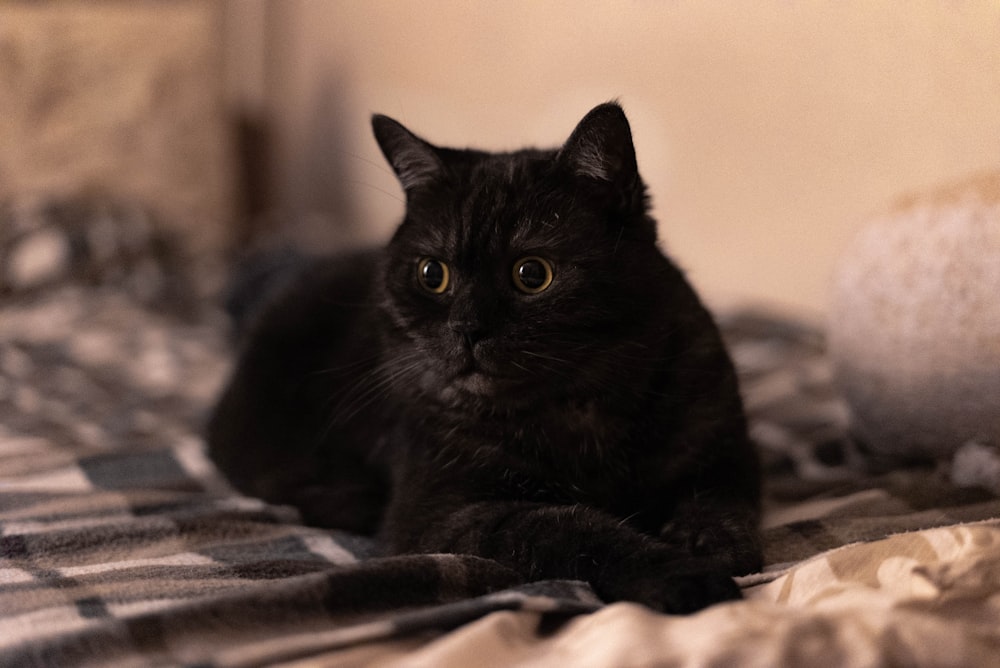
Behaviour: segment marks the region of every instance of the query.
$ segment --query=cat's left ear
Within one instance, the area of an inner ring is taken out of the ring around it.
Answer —
[[[612,101],[595,107],[583,118],[559,152],[559,159],[576,175],[623,188],[631,188],[635,186],[638,177],[636,158],[629,123],[621,107]]]
[[[434,146],[414,134],[398,122],[386,116],[377,114],[372,116],[372,127],[377,142],[383,154],[392,167],[405,191],[409,192],[413,189],[429,183],[438,178],[443,170],[443,164]]]

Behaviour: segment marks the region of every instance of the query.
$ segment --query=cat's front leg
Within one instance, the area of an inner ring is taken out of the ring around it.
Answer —
[[[682,614],[693,612],[715,603],[740,598],[740,591],[729,575],[710,561],[703,561],[636,531],[611,514],[583,505],[553,505],[513,501],[482,501],[432,510],[421,502],[410,500],[405,513],[391,508],[386,525],[386,536],[396,552],[446,552],[470,554],[493,559],[519,572],[528,580],[555,579],[578,579],[587,581],[601,598],[607,601],[634,601],[659,611]],[[425,513],[417,524],[412,520],[414,508],[421,508]]]

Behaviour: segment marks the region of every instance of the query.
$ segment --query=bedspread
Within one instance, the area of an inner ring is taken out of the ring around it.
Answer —
[[[991,493],[953,486],[943,466],[865,473],[845,436],[846,414],[832,387],[821,336],[814,328],[747,313],[721,318],[741,376],[754,438],[761,447],[766,472],[765,571],[740,579],[746,599],[681,618],[658,615],[634,604],[603,605],[583,582],[562,581],[518,585],[510,572],[491,561],[460,555],[381,557],[369,538],[301,526],[294,510],[237,495],[204,455],[200,433],[207,410],[231,363],[223,320],[210,309],[186,320],[147,307],[112,289],[65,286],[28,299],[0,301],[0,666],[193,665],[235,666],[318,661],[340,665],[730,665],[868,665],[891,664],[976,665],[1000,658],[1000,504]]]

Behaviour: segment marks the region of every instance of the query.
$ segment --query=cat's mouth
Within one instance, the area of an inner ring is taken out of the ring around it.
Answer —
[[[459,390],[471,394],[485,396],[491,395],[497,392],[501,380],[500,378],[477,370],[457,376],[454,380],[453,385]]]
[[[461,392],[478,396],[496,396],[518,384],[522,380],[516,377],[498,372],[475,360],[455,375],[452,381],[452,386]]]
[[[477,354],[467,350],[463,356],[449,384],[451,390],[461,395],[490,398],[495,400],[506,399],[510,392],[525,381],[524,376],[516,373],[512,370],[496,364],[492,356],[488,354]]]
[[[478,394],[488,393],[494,391],[498,388],[517,380],[507,375],[502,373],[479,360],[472,358],[469,363],[465,365],[463,369],[456,374],[453,381],[456,386]]]

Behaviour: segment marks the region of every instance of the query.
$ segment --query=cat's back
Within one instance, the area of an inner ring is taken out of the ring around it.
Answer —
[[[366,318],[375,307],[376,277],[379,254],[375,249],[329,256],[313,257],[300,256],[253,285],[254,294],[244,298],[256,302],[252,308],[245,307],[249,313],[241,324],[246,344],[251,345],[262,337],[312,338],[329,334],[331,330],[343,329],[357,318]]]
[[[210,455],[238,487],[269,499],[279,498],[276,488],[287,485],[270,479],[271,472],[299,461],[306,468],[323,468],[314,460],[324,451],[323,442],[335,438],[357,441],[358,419],[345,426],[337,423],[338,411],[355,410],[354,389],[372,376],[380,358],[380,343],[376,324],[378,252],[372,251],[305,260],[272,279],[272,285],[260,284],[260,304],[255,307],[252,321],[246,323],[239,358],[228,385],[209,420],[207,437]]]

